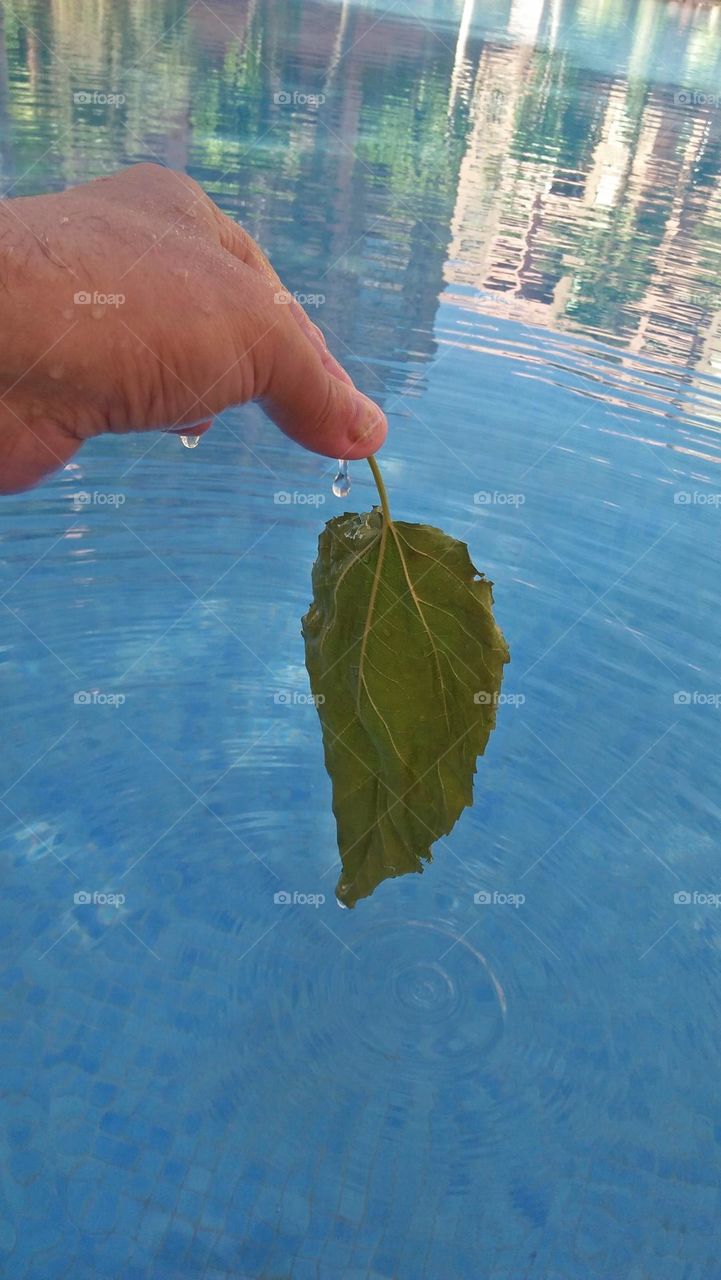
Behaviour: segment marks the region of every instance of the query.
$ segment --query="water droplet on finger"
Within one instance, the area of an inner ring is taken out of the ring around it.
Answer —
[[[180,437],[181,442],[187,449],[193,449],[197,447],[200,441],[200,435],[191,435],[181,434]]]

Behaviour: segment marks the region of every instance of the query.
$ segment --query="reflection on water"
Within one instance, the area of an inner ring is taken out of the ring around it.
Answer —
[[[644,0],[634,6],[523,0],[487,12],[469,1],[432,7],[438,29],[410,23],[408,5],[378,14],[373,6],[222,0],[213,5],[75,0],[23,0],[4,11],[0,64],[3,187],[16,195],[74,182],[124,163],[153,158],[189,170],[266,244],[294,289],[323,300],[323,322],[341,354],[351,358],[371,329],[376,349],[401,362],[391,370],[377,357],[356,373],[375,394],[411,386],[440,339],[433,326],[440,292],[486,315],[592,336],[620,350],[611,375],[653,382],[653,364],[639,364],[638,356],[704,375],[698,405],[680,377],[675,392],[689,397],[708,428],[718,420],[712,405],[719,361],[719,169],[721,134],[719,11]],[[593,46],[617,50],[616,70],[579,61]],[[46,135],[49,103],[53,114],[52,137]]]
[[[391,428],[382,463],[397,518],[447,529],[494,582],[495,614],[514,656],[474,806],[462,814],[427,873],[387,881],[354,912],[336,909],[337,850],[317,717],[308,690],[300,629],[319,532],[335,511],[335,461],[304,454],[250,407],[223,415],[193,453],[163,435],[94,440],[60,476],[0,508],[0,670],[3,716],[0,1075],[16,1110],[1,1163],[0,1224],[0,1271],[21,1280],[210,1277],[310,1280],[579,1280],[623,1276],[700,1280],[716,1274],[721,964],[717,914],[707,901],[718,887],[720,448],[721,10],[652,0],[343,0],[0,0],[0,186],[11,195],[54,189],[145,159],[187,169],[258,239],[364,389],[385,405]],[[354,508],[374,502],[368,467],[352,466]]]

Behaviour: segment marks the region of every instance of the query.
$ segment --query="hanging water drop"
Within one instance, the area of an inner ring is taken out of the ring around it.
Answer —
[[[200,441],[200,435],[191,435],[181,434],[180,437],[181,442],[187,449],[193,449],[197,447]]]
[[[339,470],[333,481],[332,490],[334,495],[338,498],[347,498],[351,489],[351,482],[348,472],[348,460],[338,459],[338,464]]]

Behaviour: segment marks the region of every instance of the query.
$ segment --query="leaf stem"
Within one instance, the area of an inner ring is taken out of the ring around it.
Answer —
[[[387,493],[380,469],[375,457],[375,455],[370,455],[367,460],[371,469],[376,485],[380,499],[383,516],[388,525],[392,526],[393,522],[391,516]]]

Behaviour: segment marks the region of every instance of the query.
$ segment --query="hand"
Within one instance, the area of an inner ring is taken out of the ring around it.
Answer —
[[[214,415],[231,405],[257,400],[285,433],[314,452],[333,457],[362,458],[378,450],[388,426],[380,409],[359,392],[326,347],[321,332],[286,291],[255,241],[219,209],[190,177],[157,166],[141,164],[112,176],[55,194],[0,201],[0,494],[25,490],[68,461],[86,439],[101,433],[152,429],[206,431]]]

